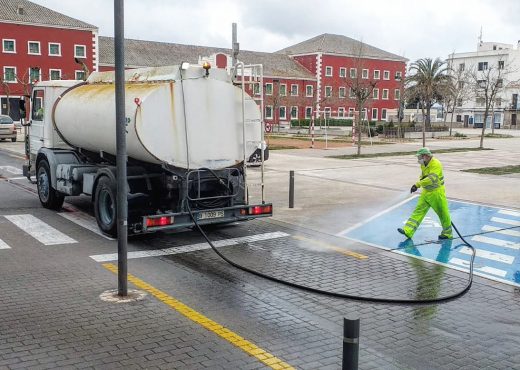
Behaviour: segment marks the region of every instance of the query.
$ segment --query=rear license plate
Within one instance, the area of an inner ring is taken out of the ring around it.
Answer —
[[[224,217],[224,211],[207,211],[199,213],[198,218],[200,220],[208,219],[212,219]]]

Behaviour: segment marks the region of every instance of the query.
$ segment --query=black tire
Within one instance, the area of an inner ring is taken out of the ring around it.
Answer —
[[[106,176],[102,176],[99,180],[96,187],[94,201],[94,210],[97,223],[101,231],[110,236],[117,237],[116,191],[115,184]]]
[[[10,139],[13,141],[11,142],[16,142],[17,140],[17,138],[15,137]]]
[[[52,187],[51,183],[50,168],[48,163],[46,159],[39,161],[37,168],[36,174],[37,184],[37,188],[38,194],[40,201],[44,208],[55,210],[60,210],[64,202],[64,196],[58,192]]]

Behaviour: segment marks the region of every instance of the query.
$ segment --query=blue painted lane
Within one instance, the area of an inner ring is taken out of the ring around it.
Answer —
[[[448,201],[452,220],[462,234],[478,250],[474,265],[476,274],[494,280],[520,286],[520,211],[510,210],[458,201]],[[442,228],[436,214],[430,210],[412,240],[408,240],[402,235],[397,232],[397,228],[402,227],[412,212],[417,202],[417,197],[415,196],[363,223],[338,235],[377,247],[439,263],[461,270],[468,271],[471,254],[471,250],[458,238],[440,243],[437,240]]]

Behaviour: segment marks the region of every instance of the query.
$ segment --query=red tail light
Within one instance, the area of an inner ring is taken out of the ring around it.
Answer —
[[[264,205],[262,206],[258,206],[250,207],[249,210],[249,215],[254,215],[271,214],[272,212],[272,205]]]
[[[146,226],[148,227],[152,227],[165,226],[170,225],[174,223],[174,217],[172,216],[160,216],[162,217],[147,218],[146,221]]]

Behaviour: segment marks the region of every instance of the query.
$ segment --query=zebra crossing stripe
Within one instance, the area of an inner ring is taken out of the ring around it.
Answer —
[[[1,239],[0,240],[0,249],[11,249],[11,248],[6,242]]]
[[[497,276],[503,278],[507,275],[507,271],[487,266],[483,266],[475,269],[477,271]],[[449,261],[450,264],[452,264],[464,267],[469,269],[470,265],[469,261],[457,258],[451,258]]]
[[[499,212],[498,213],[512,216],[516,217],[520,217],[520,212],[508,210],[499,210]]]
[[[515,226],[520,226],[520,221],[513,220],[509,219],[496,217],[492,217],[491,220],[493,222],[505,224]]]
[[[501,228],[489,225],[484,225],[482,228],[483,231],[494,232],[501,234],[520,238],[520,231],[513,230],[509,229],[504,230]]]
[[[476,250],[476,256],[482,258],[508,264],[512,264],[514,261],[515,257],[499,253],[490,252],[485,250],[477,249]],[[471,249],[467,247],[463,247],[458,251],[461,253],[468,255],[472,255],[473,253]]]
[[[520,250],[520,244],[500,239],[485,236],[481,235],[476,235],[471,238],[471,240],[484,243],[512,249],[516,250]]]
[[[103,234],[96,223],[95,218],[83,212],[79,211],[74,211],[70,212],[61,212],[57,214],[68,220],[104,238],[110,240],[117,240]]]
[[[47,224],[34,216],[30,214],[22,214],[18,215],[9,215],[3,216],[19,228],[40,242],[45,245],[53,245],[77,243],[76,239],[73,239]]]
[[[211,247],[206,242],[194,244],[155,250],[136,251],[128,252],[127,257],[128,259],[132,259],[150,257],[179,254],[208,249]],[[248,236],[214,241],[213,244],[217,247],[231,246],[243,243],[249,243],[285,237],[290,235],[283,232],[273,232],[271,233],[267,233]],[[116,261],[118,257],[117,253],[111,253],[113,254],[92,255],[89,257],[98,262]]]

